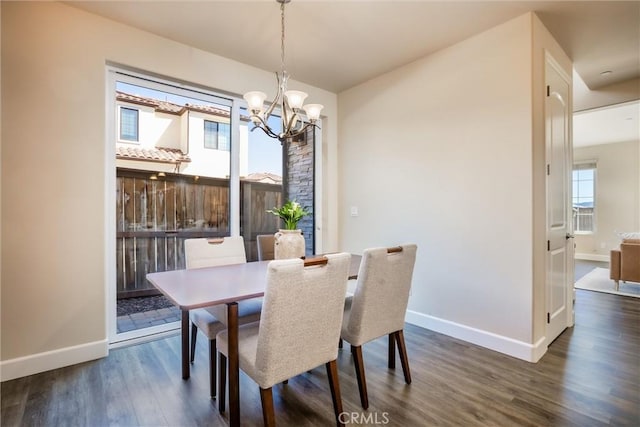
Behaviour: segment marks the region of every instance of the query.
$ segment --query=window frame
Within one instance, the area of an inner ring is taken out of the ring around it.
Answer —
[[[118,140],[122,142],[133,143],[140,143],[140,110],[136,108],[129,106],[119,105],[119,114],[118,116],[119,120],[118,129],[119,131]],[[124,137],[123,132],[123,111],[135,112],[135,139],[131,139]]]
[[[222,151],[231,151],[231,144],[229,139],[231,138],[231,124],[212,120],[203,119],[203,147],[206,149],[212,149]],[[221,136],[228,136],[227,137],[227,141],[225,146],[221,148]],[[221,125],[225,125],[228,131],[229,132],[225,135],[221,132]],[[215,133],[212,134],[212,130],[208,128],[208,124],[215,124]],[[208,141],[207,135],[214,140],[212,141]]]

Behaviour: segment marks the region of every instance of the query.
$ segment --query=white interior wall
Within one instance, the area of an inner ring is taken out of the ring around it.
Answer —
[[[57,2],[2,2],[2,140],[2,241],[1,372],[4,380],[103,356],[107,350],[106,303],[107,294],[105,251],[105,211],[105,179],[107,160],[105,155],[106,63],[114,63],[239,95],[258,86],[274,96],[276,84],[273,74],[195,49],[79,10]],[[294,86],[308,92],[313,100],[324,104],[323,151],[326,155],[324,165],[335,170],[337,132],[336,127],[337,98],[335,94],[293,81]],[[335,250],[337,245],[336,177],[329,177],[324,184],[325,250]]]
[[[414,242],[419,246],[407,321],[534,362],[546,351],[543,322],[544,284],[544,255],[541,242],[545,240],[544,153],[544,50],[551,51],[569,74],[572,66],[569,60],[534,14],[526,14],[446,49],[339,94],[340,117],[340,208],[342,248],[357,253],[368,247]]]
[[[407,318],[433,329],[457,328],[452,334],[479,333],[487,343],[496,337],[508,346],[527,347],[532,341],[532,265],[531,18],[525,15],[340,94],[340,125],[341,203],[340,208],[342,248],[354,252],[361,252],[365,247],[414,242],[419,245],[409,309],[414,313]],[[357,207],[359,216],[350,216],[350,207]]]

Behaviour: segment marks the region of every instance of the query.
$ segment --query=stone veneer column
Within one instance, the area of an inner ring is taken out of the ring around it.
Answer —
[[[314,140],[313,130],[307,132],[305,140],[299,141],[294,141],[289,144],[288,155],[288,196],[289,200],[294,200],[301,204],[311,214],[304,217],[298,224],[305,238],[306,250],[306,256],[312,255],[314,251]]]

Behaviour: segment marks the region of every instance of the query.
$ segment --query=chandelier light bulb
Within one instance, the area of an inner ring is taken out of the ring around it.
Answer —
[[[302,108],[305,99],[307,98],[308,94],[302,91],[288,90],[285,94],[290,108],[295,109],[293,110]]]
[[[311,122],[318,120],[320,116],[321,110],[323,109],[323,105],[319,104],[308,104],[303,106],[303,108],[307,116],[308,120],[313,121]]]
[[[251,91],[244,94],[244,98],[248,105],[249,110],[254,111],[262,111],[265,100],[267,96],[264,92],[258,91]]]

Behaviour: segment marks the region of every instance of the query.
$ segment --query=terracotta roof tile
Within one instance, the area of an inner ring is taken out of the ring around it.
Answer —
[[[116,159],[152,161],[167,163],[173,163],[190,162],[191,160],[188,155],[177,149],[159,147],[151,148],[144,148],[137,146],[116,146]]]
[[[282,183],[282,177],[278,175],[270,173],[251,173],[244,178],[244,180],[249,181],[268,183]]]
[[[165,101],[144,97],[123,92],[117,91],[116,96],[117,100],[152,107],[157,111],[171,114],[180,115],[188,110],[202,112],[223,117],[229,117],[230,113],[227,110],[207,105],[201,105],[185,104],[184,106]]]

